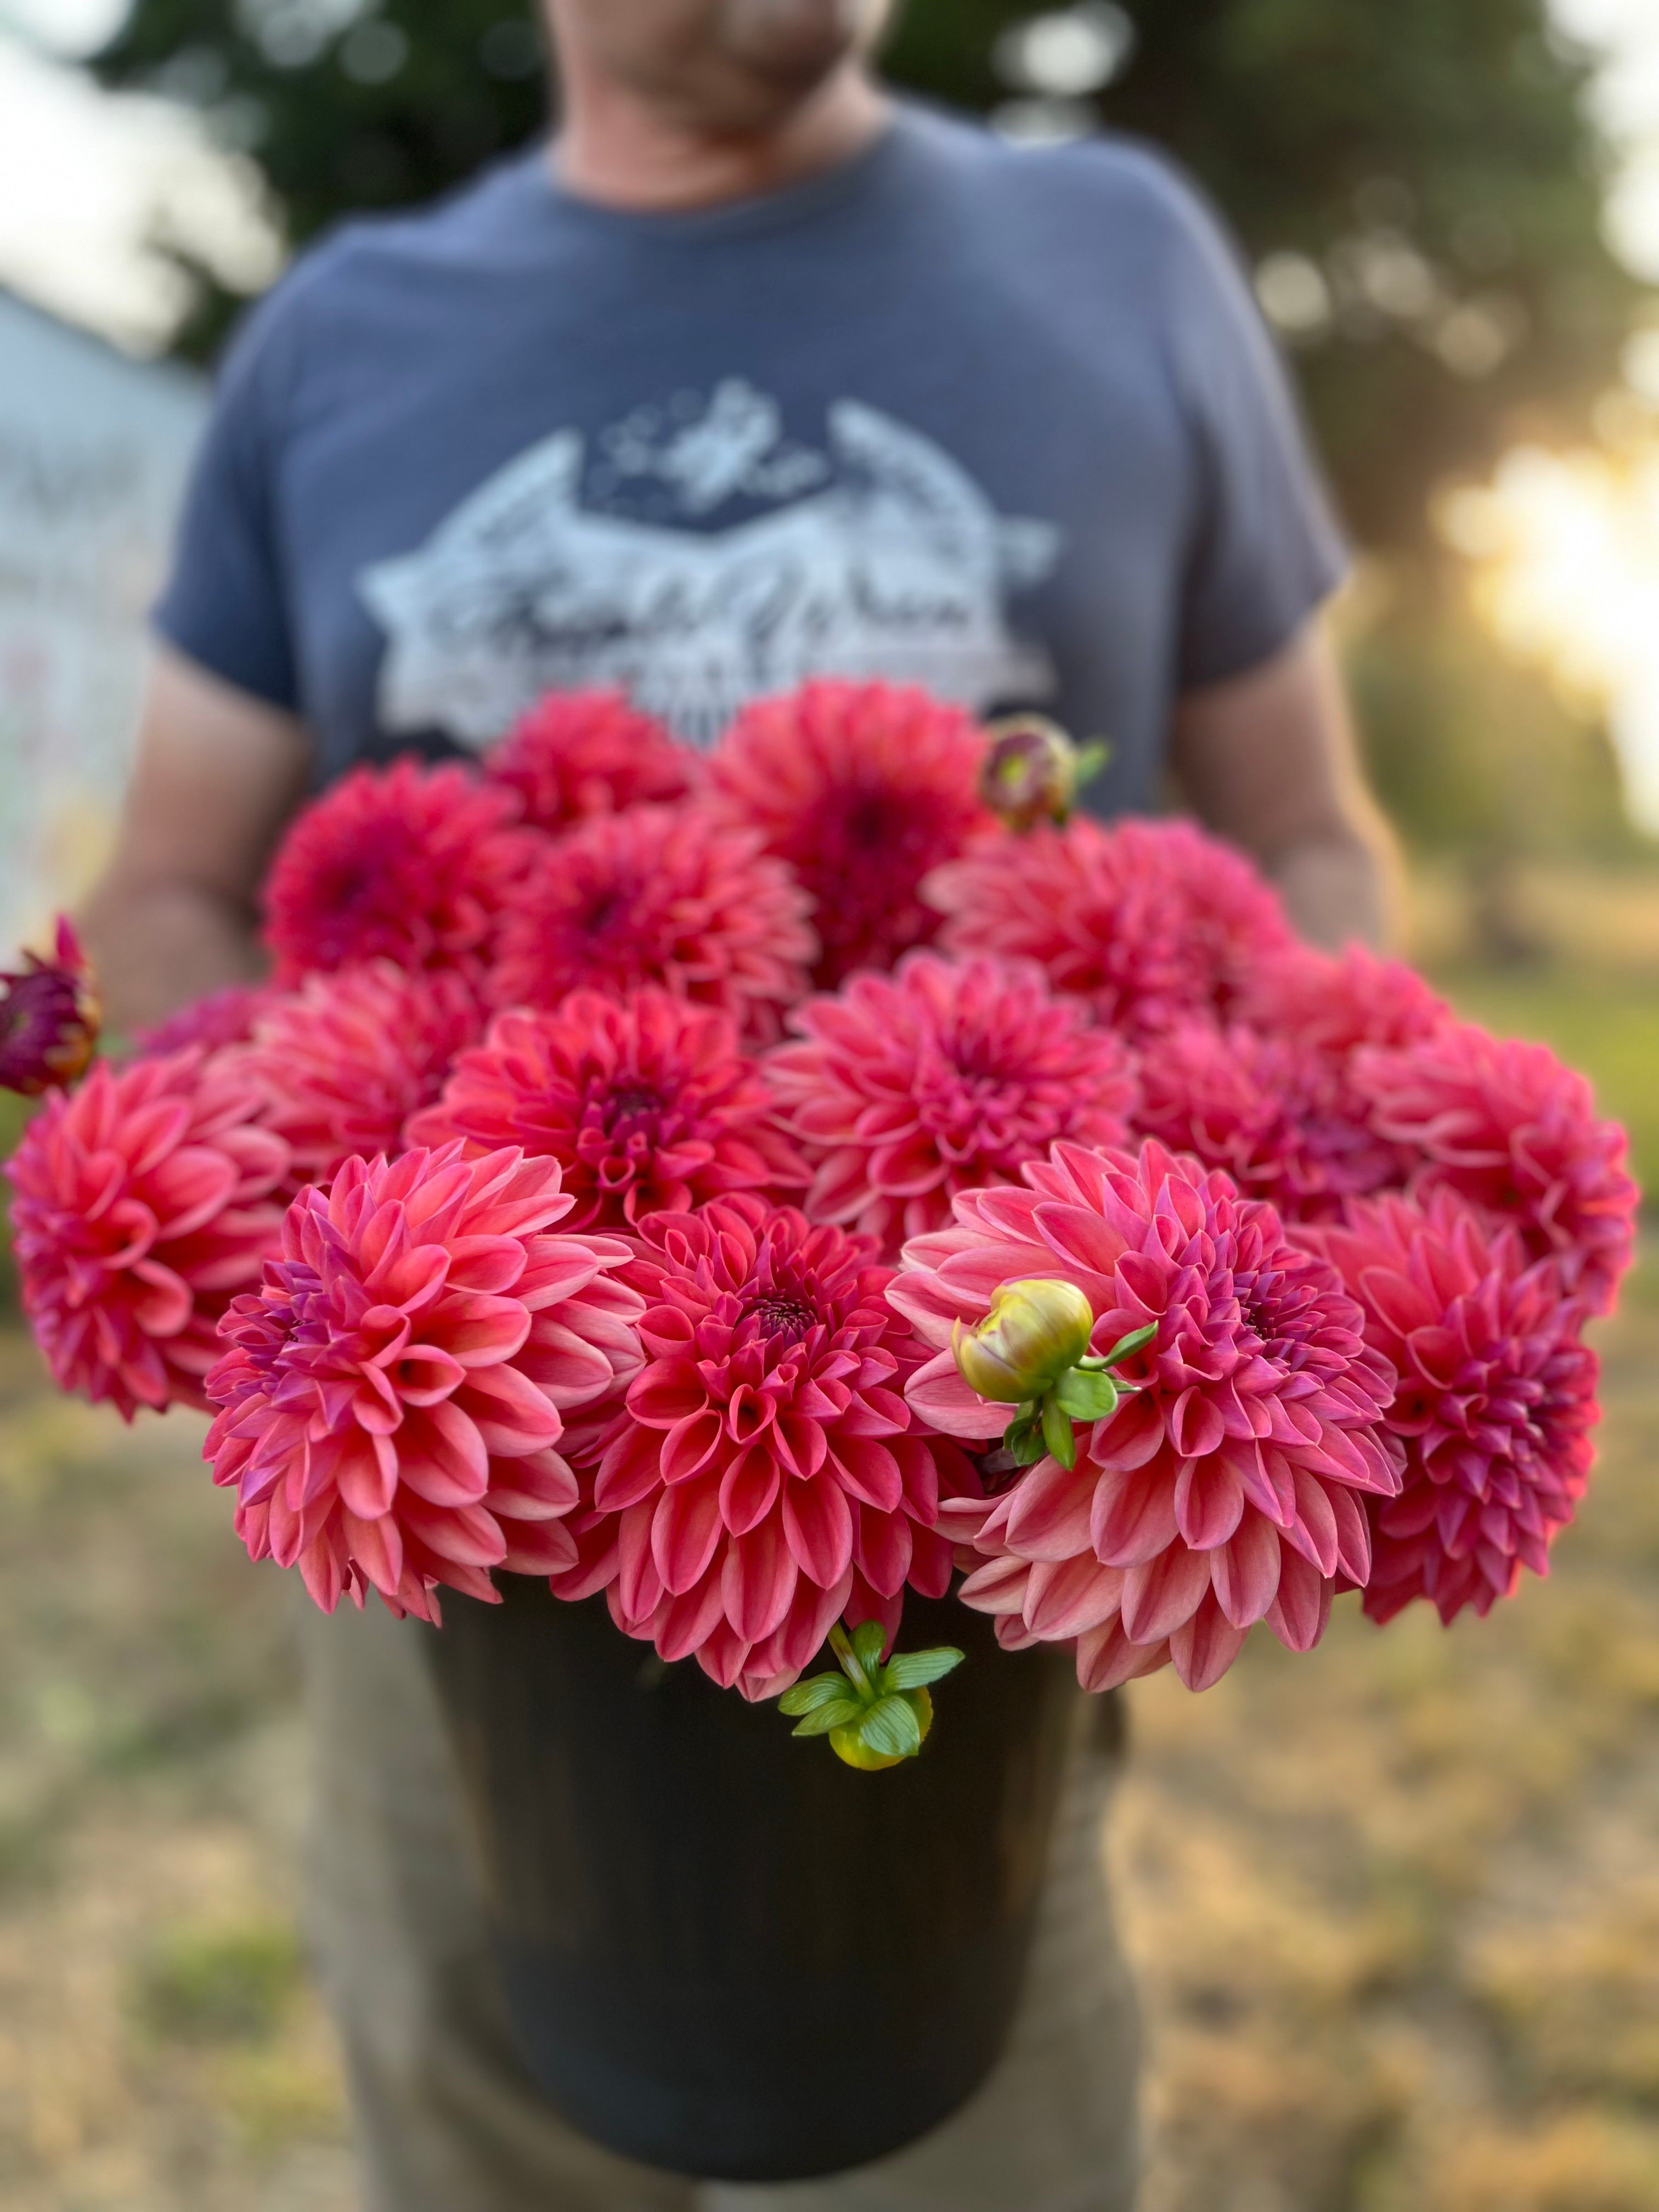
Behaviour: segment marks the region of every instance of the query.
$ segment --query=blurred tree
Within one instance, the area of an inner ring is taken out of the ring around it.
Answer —
[[[1128,11],[1108,0],[1048,12],[1001,0],[908,0],[888,45],[887,66],[896,80],[967,108],[1002,109],[1009,127],[1040,136],[1107,124],[1164,145],[1205,183],[1244,241],[1267,308],[1296,351],[1317,434],[1352,528],[1371,547],[1419,544],[1426,526],[1426,489],[1450,468],[1477,469],[1519,429],[1568,425],[1612,376],[1634,289],[1601,240],[1601,153],[1584,107],[1587,61],[1547,27],[1543,0],[1134,0]],[[260,166],[296,246],[347,209],[393,206],[430,196],[540,127],[545,111],[541,36],[523,0],[140,0],[97,66],[107,82],[150,87],[198,103]],[[180,347],[210,352],[232,305],[207,285]]]

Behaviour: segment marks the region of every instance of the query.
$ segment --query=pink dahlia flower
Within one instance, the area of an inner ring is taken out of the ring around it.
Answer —
[[[1364,1309],[1367,1342],[1396,1367],[1401,1379],[1386,1423],[1407,1450],[1405,1490],[1395,1499],[1370,1499],[1373,1561],[1364,1609],[1385,1622],[1416,1596],[1430,1599],[1447,1622],[1468,1605],[1484,1616],[1497,1598],[1514,1592],[1522,1565],[1542,1576],[1553,1534],[1571,1519],[1590,1469],[1598,1365],[1581,1339],[1585,1308],[1563,1293],[1557,1269],[1549,1261],[1530,1263],[1515,1229],[1491,1227],[1450,1191],[1439,1190],[1423,1208],[1395,1197],[1354,1205],[1348,1226],[1317,1231],[1317,1240]]]
[[[202,1379],[218,1355],[216,1325],[232,1297],[254,1285],[279,1232],[283,1210],[271,1198],[289,1169],[287,1145],[259,1122],[264,1103],[256,1085],[234,1066],[193,1048],[117,1067],[100,1062],[76,1092],[52,1096],[29,1125],[7,1170],[15,1192],[12,1216],[23,1299],[35,1336],[60,1387],[94,1401],[111,1401],[130,1421],[139,1406],[203,1405]]]
[[[954,1224],[911,1243],[889,1298],[938,1352],[908,1384],[909,1403],[926,1422],[948,1434],[983,1440],[1000,1433],[1010,1411],[969,1391],[949,1349],[953,1323],[978,1326],[1001,1283],[1047,1277],[1075,1284],[1095,1310],[1094,1351],[1152,1324],[1157,1337],[1123,1364],[1126,1379],[1144,1385],[1107,1419],[1079,1427],[1074,1470],[1044,1458],[991,1501],[946,1505],[941,1523],[985,1558],[960,1592],[968,1603],[996,1614],[1005,1644],[1076,1638],[1079,1680],[1098,1690],[1171,1662],[1190,1688],[1209,1687],[1234,1661],[1252,1624],[1264,1619],[1288,1649],[1306,1650],[1322,1636],[1338,1577],[1363,1584],[1370,1566],[1365,1498],[1398,1494],[1398,1456],[1380,1428],[1395,1380],[1386,1358],[1364,1344],[1362,1312],[1328,1262],[1291,1246],[1272,1208],[1239,1196],[1228,1178],[1147,1142],[1138,1155],[1061,1146],[1024,1171],[1027,1188],[968,1192],[956,1200]]]
[[[207,1380],[216,1416],[204,1448],[217,1484],[237,1490],[236,1528],[252,1557],[300,1569],[314,1601],[331,1613],[346,1591],[360,1606],[372,1586],[394,1613],[437,1621],[439,1584],[494,1601],[493,1570],[541,1575],[573,1563],[576,1547],[561,1523],[580,1498],[576,1479],[558,1451],[566,1409],[590,1405],[621,1388],[637,1367],[640,1299],[617,1279],[627,1248],[613,1241],[545,1233],[568,1209],[556,1164],[504,1151],[465,1162],[456,1147],[410,1152],[394,1163],[348,1160],[327,1192],[307,1188],[292,1204],[260,1291],[237,1300],[222,1330],[230,1346]]]
[[[957,954],[988,953],[1034,959],[1046,970],[1051,987],[1087,1000],[1101,1024],[1138,1036],[1167,1027],[1185,1015],[1224,1013],[1256,963],[1294,942],[1277,896],[1242,855],[1185,822],[1128,820],[1108,827],[1079,816],[1062,828],[1040,826],[1027,836],[996,842],[933,872],[922,895],[946,917],[941,944]]]
[[[1127,1048],[1110,1032],[1093,1027],[1081,1003],[1051,997],[1037,967],[984,958],[960,964],[921,952],[908,956],[896,975],[857,975],[835,996],[811,1000],[790,1018],[804,1041],[778,1048],[764,1063],[788,1125],[816,1171],[804,1204],[808,1215],[870,1234],[892,1258],[904,1239],[948,1222],[952,1198],[963,1188],[1014,1179],[1022,1165],[1063,1137],[1089,1146],[1123,1143],[1138,1091]]]
[[[1489,1220],[1516,1224],[1532,1258],[1553,1257],[1565,1288],[1598,1313],[1609,1310],[1632,1255],[1638,1189],[1626,1170],[1627,1138],[1618,1123],[1596,1118],[1590,1085],[1541,1045],[1498,1041],[1473,1024],[1449,1024],[1423,1042],[1398,1050],[1363,1049],[1353,1056],[1353,1080],[1370,1104],[1374,1129],[1424,1162],[1412,1185],[1419,1195],[1444,1187],[1468,1199]]]
[[[232,986],[211,993],[185,1006],[161,1024],[136,1033],[133,1041],[137,1052],[146,1057],[160,1057],[196,1044],[212,1051],[248,1041],[258,1016],[282,995],[267,986]]]
[[[485,777],[519,793],[526,823],[545,833],[558,834],[586,820],[645,803],[672,802],[690,795],[701,763],[659,721],[634,708],[618,691],[550,692],[522,717],[483,760]]]
[[[763,853],[756,834],[723,823],[696,805],[642,807],[592,820],[558,842],[542,860],[506,921],[490,988],[495,1005],[556,1008],[569,992],[586,988],[618,997],[648,983],[729,1014],[746,1037],[765,1042],[777,1035],[781,1010],[804,995],[817,943],[806,920],[809,901],[782,865]]]
[[[1340,955],[1330,955],[1297,943],[1255,963],[1238,990],[1237,1018],[1257,1030],[1338,1060],[1362,1045],[1404,1047],[1430,1037],[1453,1018],[1449,1007],[1413,969],[1400,961],[1382,957],[1358,945],[1351,945]]]
[[[892,1271],[876,1264],[869,1242],[744,1194],[714,1200],[696,1213],[654,1216],[642,1224],[644,1245],[627,1279],[642,1290],[648,1308],[640,1325],[647,1362],[602,1441],[576,1573],[553,1580],[560,1594],[576,1597],[604,1586],[617,1623],[672,1661],[693,1654],[711,1677],[752,1698],[778,1693],[814,1657],[838,1616],[880,1617],[894,1630],[905,1584],[937,1597],[949,1587],[952,1552],[935,1528],[941,1496],[978,1488],[968,1460],[957,1446],[926,1432],[901,1394],[921,1350],[883,1298]]]
[[[1208,1020],[1191,1018],[1146,1039],[1139,1057],[1141,1092],[1137,1126],[1172,1151],[1194,1154],[1207,1166],[1224,1170],[1244,1194],[1269,1200],[1285,1221],[1328,1218],[1339,1212],[1345,1196],[1402,1184],[1408,1156],[1371,1130],[1364,1102],[1344,1082],[1341,1061],[1283,1036],[1263,1034],[1237,1023],[1223,1028]]]
[[[432,768],[404,757],[386,769],[357,768],[299,815],[276,853],[264,890],[265,938],[276,959],[276,982],[287,988],[311,971],[331,971],[383,957],[406,969],[460,968],[475,973],[493,952],[501,916],[543,841],[512,826],[520,810],[516,794],[456,763]]]
[[[327,1182],[348,1157],[397,1153],[408,1118],[436,1098],[456,1054],[477,1038],[483,1022],[477,1002],[465,979],[453,971],[404,972],[384,960],[329,975],[308,977],[295,994],[270,994],[241,1060],[268,1097],[267,1123],[287,1140],[293,1156],[295,1184]]]
[[[823,946],[815,980],[831,989],[856,969],[890,967],[904,950],[933,939],[939,921],[917,894],[923,876],[1000,830],[979,795],[979,779],[988,744],[984,732],[968,714],[916,688],[825,680],[748,707],[726,732],[709,764],[714,793],[733,817],[761,832],[768,850],[788,865],[815,901],[814,919]]]
[[[617,1002],[587,991],[572,993],[556,1012],[508,1012],[497,1016],[483,1048],[462,1054],[438,1102],[410,1123],[410,1141],[435,1145],[459,1136],[472,1153],[513,1144],[560,1162],[573,1229],[630,1229],[648,1212],[685,1211],[725,1192],[805,1182],[805,1170],[773,1127],[775,1100],[753,1062],[740,1054],[729,1018],[647,986]]]

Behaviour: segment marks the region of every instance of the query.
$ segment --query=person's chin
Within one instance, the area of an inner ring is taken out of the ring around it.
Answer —
[[[859,0],[732,0],[727,33],[729,52],[745,70],[775,85],[809,91],[837,68],[861,43],[861,32],[871,10]]]

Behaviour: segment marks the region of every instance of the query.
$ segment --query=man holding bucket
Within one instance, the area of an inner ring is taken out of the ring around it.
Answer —
[[[158,623],[161,642],[119,850],[88,920],[116,1020],[137,1024],[257,969],[254,902],[270,846],[307,786],[412,747],[435,753],[486,744],[544,690],[620,684],[698,744],[748,698],[821,673],[916,680],[979,711],[1031,705],[1115,747],[1091,802],[1107,812],[1156,805],[1170,769],[1191,808],[1262,860],[1309,936],[1332,944],[1382,931],[1382,870],[1318,611],[1342,563],[1278,367],[1226,244],[1187,186],[1150,154],[1110,142],[1029,154],[884,94],[870,71],[884,0],[546,0],[562,100],[557,135],[429,211],[346,228],[307,258],[254,314],[228,359]],[[775,2187],[693,2186],[585,2142],[534,2095],[510,2051],[459,1823],[456,1788],[412,1625],[349,1611],[307,1622],[307,1686],[319,1761],[309,1905],[319,1964],[346,2045],[373,2212],[1121,2212],[1134,2191],[1136,2030],[1099,1857],[1115,1705],[1085,1709],[1024,2000],[1006,2056],[969,2106],[918,2144],[854,2175]]]

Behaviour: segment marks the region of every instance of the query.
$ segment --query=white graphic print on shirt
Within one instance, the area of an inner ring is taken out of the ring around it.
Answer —
[[[1051,524],[1001,517],[965,471],[932,441],[865,404],[844,400],[829,408],[827,454],[787,441],[775,403],[734,378],[703,402],[685,394],[665,408],[641,410],[602,435],[592,470],[580,434],[556,432],[507,465],[461,504],[417,550],[365,569],[358,588],[390,640],[380,677],[379,720],[389,732],[436,728],[474,746],[490,742],[545,690],[619,685],[694,744],[708,745],[744,702],[820,674],[915,682],[971,708],[1050,696],[1055,678],[1046,652],[1012,634],[1004,611],[1007,593],[1041,580],[1056,561],[1060,536]],[[773,507],[721,530],[684,526],[736,497]]]

